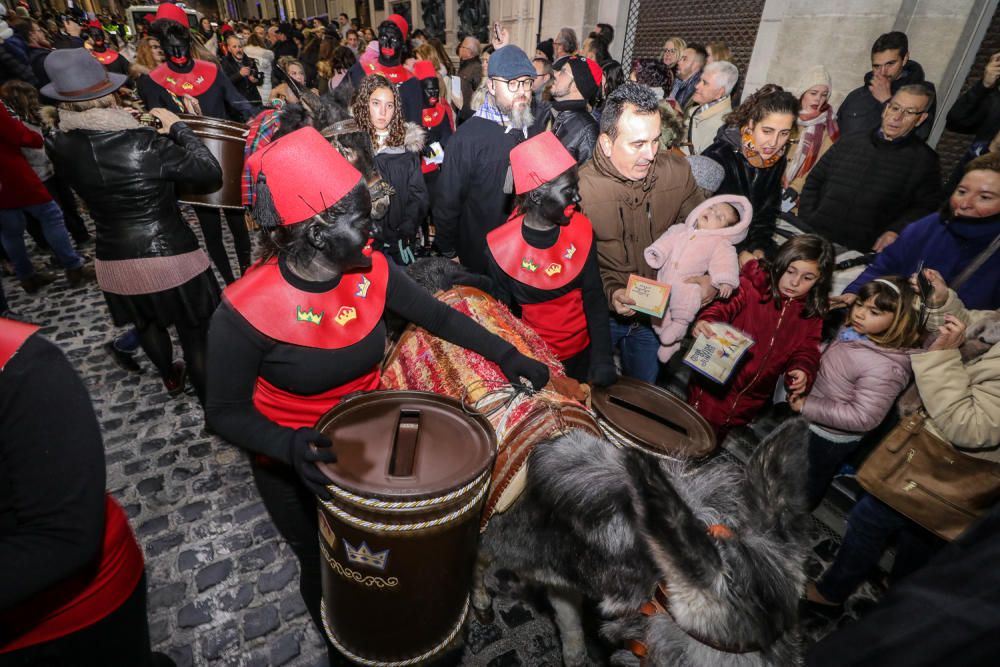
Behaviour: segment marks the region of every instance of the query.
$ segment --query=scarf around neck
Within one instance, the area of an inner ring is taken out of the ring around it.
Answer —
[[[797,123],[799,133],[798,148],[789,160],[785,175],[785,185],[808,173],[819,159],[825,135],[829,135],[832,142],[839,140],[840,132],[832,107],[825,105],[815,117],[807,120],[799,117]]]
[[[764,158],[758,151],[753,141],[752,135],[748,129],[744,128],[741,131],[741,152],[752,167],[765,169],[774,166],[784,155],[787,148],[787,144],[769,158]]]

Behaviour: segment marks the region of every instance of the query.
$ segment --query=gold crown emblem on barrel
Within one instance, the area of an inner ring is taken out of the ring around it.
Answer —
[[[363,540],[359,547],[353,546],[345,540],[343,540],[347,557],[350,562],[375,568],[380,570],[384,570],[386,566],[388,557],[390,553],[388,549],[380,552],[373,552]]]

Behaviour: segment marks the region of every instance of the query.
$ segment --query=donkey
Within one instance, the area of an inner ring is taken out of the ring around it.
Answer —
[[[492,617],[492,602],[481,577],[489,561],[546,587],[560,633],[565,665],[583,665],[587,659],[580,614],[583,596],[597,601],[605,640],[629,645],[635,654],[622,650],[612,656],[613,664],[640,664],[635,655],[645,656],[643,664],[676,667],[747,666],[792,666],[801,662],[796,626],[799,595],[805,580],[804,566],[809,528],[804,489],[807,431],[804,420],[788,420],[761,444],[746,466],[718,460],[697,468],[668,462],[577,432],[537,445],[530,458],[527,487],[519,500],[505,513],[494,516],[482,538],[472,605],[480,619]]]

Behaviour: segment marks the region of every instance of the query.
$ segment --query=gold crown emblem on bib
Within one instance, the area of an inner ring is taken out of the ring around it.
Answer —
[[[297,306],[297,321],[304,322],[308,322],[316,325],[320,324],[323,316],[325,312],[315,313],[311,307],[307,311],[302,311],[301,306]]]

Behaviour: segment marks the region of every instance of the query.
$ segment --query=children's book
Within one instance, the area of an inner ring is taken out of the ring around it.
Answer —
[[[670,291],[670,285],[662,283],[633,274],[630,274],[625,295],[635,301],[635,305],[629,306],[634,310],[658,318],[663,316],[668,302]]]
[[[718,383],[725,384],[747,349],[753,345],[754,341],[741,331],[725,323],[712,322],[710,325],[715,333],[711,337],[699,336],[683,360],[691,368]]]

